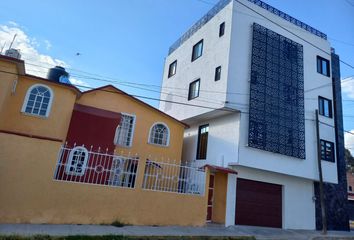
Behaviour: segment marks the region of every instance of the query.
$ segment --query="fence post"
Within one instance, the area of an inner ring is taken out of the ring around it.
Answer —
[[[145,165],[146,167],[147,156],[143,154],[141,155],[139,155],[138,166],[136,178],[135,188],[138,190],[142,190],[143,183],[144,179]]]

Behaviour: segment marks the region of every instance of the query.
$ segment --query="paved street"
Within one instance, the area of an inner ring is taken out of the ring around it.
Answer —
[[[258,239],[294,239],[299,240],[316,239],[354,239],[354,232],[329,232],[326,237],[322,236],[321,232],[302,230],[285,230],[259,227],[239,226],[224,227],[219,225],[209,225],[205,227],[179,227],[175,226],[165,227],[135,226],[125,226],[120,228],[111,226],[87,225],[53,225],[21,224],[0,224],[0,235],[11,235],[13,234],[26,236],[33,235],[49,235],[56,236],[79,235],[114,235],[137,236],[254,236]]]

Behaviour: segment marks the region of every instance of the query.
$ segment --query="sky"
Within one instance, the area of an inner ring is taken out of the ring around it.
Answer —
[[[131,94],[159,99],[162,79],[164,60],[171,45],[215,4],[218,0],[74,0],[63,0],[59,1],[49,0],[17,0],[15,5],[10,1],[1,2],[0,27],[0,48],[8,49],[14,34],[18,34],[12,47],[21,49],[22,58],[26,61],[26,69],[28,73],[44,77],[49,68],[58,65],[65,66],[71,75],[71,81],[75,84],[80,85],[82,89],[87,89],[113,83],[119,88]],[[267,3],[327,34],[329,41],[344,62],[354,67],[354,0],[263,0]],[[354,132],[354,69],[342,63],[341,67],[343,103],[344,129]],[[345,138],[347,147],[354,153],[354,135],[346,133]],[[154,106],[158,108],[158,101],[141,99]]]

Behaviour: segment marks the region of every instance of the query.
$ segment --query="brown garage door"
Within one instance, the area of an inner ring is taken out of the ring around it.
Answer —
[[[239,225],[243,225],[260,226],[280,228],[282,227],[282,186],[280,185],[272,184],[261,182],[243,179],[237,179],[236,200],[236,214],[235,223]]]

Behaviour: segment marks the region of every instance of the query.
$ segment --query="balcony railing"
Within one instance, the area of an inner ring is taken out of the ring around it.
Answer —
[[[197,31],[203,26],[218,13],[228,4],[233,0],[220,0],[212,9],[199,20],[185,33],[169,48],[169,55],[173,52],[187,40]]]
[[[212,9],[199,20],[186,32],[171,46],[170,45],[168,56],[172,53],[177,49],[196,32],[203,26],[208,22],[217,14],[227,5],[233,0],[220,0]],[[287,14],[271,6],[260,0],[247,0],[250,2],[282,18],[287,21],[292,23],[297,26],[317,36],[326,40],[327,39],[327,35],[318,30]]]

